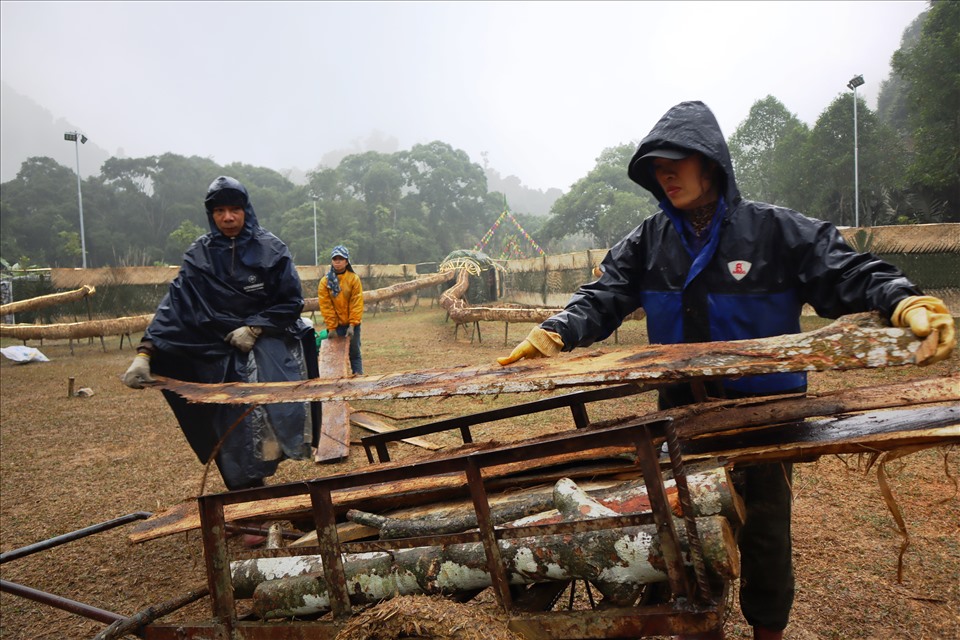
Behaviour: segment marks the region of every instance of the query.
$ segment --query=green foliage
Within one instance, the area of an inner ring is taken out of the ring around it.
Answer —
[[[644,219],[658,210],[655,202],[648,192],[628,178],[626,168],[637,146],[629,143],[605,149],[598,158],[595,167],[583,178],[576,182],[568,193],[560,197],[553,205],[550,218],[540,231],[541,243],[559,240],[569,235],[581,233],[591,236],[599,247],[609,247],[636,226]]]
[[[952,220],[960,220],[960,106],[960,3],[951,1],[935,1],[925,15],[920,37],[915,46],[898,50],[891,60],[894,72],[909,80],[906,99],[908,114],[907,121],[914,154],[906,176],[909,182],[931,199],[947,201]]]
[[[805,125],[778,100],[772,96],[767,97],[754,103],[747,118],[740,124],[730,138],[729,146],[740,191],[744,198],[779,204],[781,194],[777,192],[777,170],[791,171],[789,163],[780,164],[774,161],[778,147],[785,138],[805,129]]]
[[[172,253],[182,255],[193,242],[205,233],[205,230],[190,220],[184,220],[177,229],[169,235],[166,246],[166,252],[168,256]]]

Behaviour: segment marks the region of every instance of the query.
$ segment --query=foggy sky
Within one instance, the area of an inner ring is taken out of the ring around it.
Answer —
[[[282,169],[314,169],[326,152],[356,147],[373,134],[396,141],[398,150],[439,139],[535,189],[565,189],[591,169],[602,149],[642,138],[669,107],[682,100],[701,99],[713,109],[728,137],[758,100],[772,94],[810,126],[837,95],[850,95],[845,83],[862,73],[867,83],[858,90],[872,109],[904,30],[928,5],[923,1],[787,2],[126,2],[4,2],[0,3],[0,76],[9,86],[75,126],[110,153],[139,157],[169,152]]]

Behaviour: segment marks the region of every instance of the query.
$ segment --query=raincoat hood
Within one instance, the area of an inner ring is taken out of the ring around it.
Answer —
[[[733,205],[739,202],[740,196],[735,180],[732,163],[728,147],[717,120],[712,112],[702,101],[687,101],[674,106],[663,116],[639,145],[628,166],[628,177],[652,193],[660,203],[666,199],[666,195],[652,173],[650,159],[642,157],[656,149],[672,149],[698,152],[716,162],[724,173],[725,183],[719,190],[728,204]]]
[[[213,181],[208,188],[204,201],[210,230],[212,234],[223,236],[222,232],[217,227],[213,218],[213,210],[216,206],[229,205],[235,205],[242,206],[245,213],[244,228],[240,235],[251,235],[259,226],[258,221],[247,190],[243,184],[234,178],[226,176],[220,176]]]

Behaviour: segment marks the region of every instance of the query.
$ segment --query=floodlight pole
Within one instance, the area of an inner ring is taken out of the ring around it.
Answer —
[[[847,85],[853,92],[854,135],[854,179],[855,185],[854,198],[855,220],[855,227],[859,227],[858,178],[858,136],[857,113],[857,88],[865,83],[862,74],[852,78]]]
[[[313,201],[313,215],[314,237],[314,248],[315,266],[319,265],[318,259],[317,220],[316,204],[317,198],[315,195],[311,194],[311,197]]]
[[[76,131],[73,131],[64,133],[64,139],[75,143],[76,164],[78,200],[80,231],[82,262],[82,268],[87,269],[87,254],[85,244],[85,239],[84,222],[82,204],[81,179],[79,161],[79,146],[81,139],[84,145],[87,139],[85,135]]]

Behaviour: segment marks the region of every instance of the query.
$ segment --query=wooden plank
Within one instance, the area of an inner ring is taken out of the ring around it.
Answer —
[[[626,382],[664,383],[772,373],[873,368],[916,364],[916,355],[923,342],[908,329],[890,328],[874,314],[859,314],[845,317],[817,331],[750,340],[646,346],[589,352],[579,356],[560,355],[556,357],[520,361],[509,366],[460,367],[349,378],[317,379],[299,382],[200,384],[165,379],[159,382],[161,387],[177,393],[192,402],[237,404],[364,399],[382,399],[533,392],[576,386],[620,384]]]
[[[351,407],[349,414],[351,424],[366,429],[375,433],[385,433],[397,431],[397,428],[369,413],[353,411]],[[417,437],[403,438],[401,441],[418,447],[433,451],[440,450],[444,446],[435,444],[423,438]]]
[[[349,404],[339,399],[323,402],[320,435],[315,456],[315,463],[332,463],[340,461],[349,456],[350,440]],[[349,371],[349,338],[331,337],[321,342],[319,358],[319,373],[322,378],[345,379]]]

